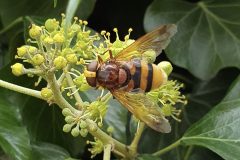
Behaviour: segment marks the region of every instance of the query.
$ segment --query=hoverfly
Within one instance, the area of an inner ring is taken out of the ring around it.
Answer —
[[[176,25],[172,24],[169,24],[161,26],[155,30],[143,36],[138,39],[133,43],[113,57],[109,49],[110,57],[105,63],[99,56],[97,61],[93,61],[87,65],[87,70],[85,70],[85,74],[88,84],[93,87],[98,87],[100,86],[109,90],[116,99],[132,113],[135,117],[144,122],[150,127],[155,130],[159,132],[167,133],[171,131],[171,127],[168,121],[162,114],[159,107],[156,103],[151,101],[145,94],[145,92],[148,92],[159,87],[166,82],[167,78],[166,74],[158,67],[154,64],[148,62],[144,57],[144,52],[151,50],[155,51],[157,57],[165,48],[166,48],[170,41],[170,38],[176,33],[177,29]]]

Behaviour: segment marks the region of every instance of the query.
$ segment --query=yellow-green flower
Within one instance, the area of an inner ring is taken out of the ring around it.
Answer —
[[[44,98],[48,99],[52,98],[53,94],[52,90],[48,88],[42,88],[41,92],[41,96]]]
[[[91,153],[92,154],[91,158],[95,157],[95,156],[103,151],[104,147],[104,145],[99,139],[95,138],[93,139],[96,141],[87,141],[87,144],[91,144],[92,146],[93,147],[88,149]]]
[[[32,24],[32,26],[30,30],[29,29],[29,34],[31,38],[36,39],[40,37],[41,36],[42,28],[34,24]]]
[[[11,66],[12,72],[15,76],[19,76],[24,74],[24,69],[25,69],[23,65],[24,64],[19,63],[15,63],[15,64]]]

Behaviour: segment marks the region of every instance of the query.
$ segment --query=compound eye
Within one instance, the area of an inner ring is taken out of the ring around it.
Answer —
[[[98,66],[98,62],[96,61],[92,61],[91,63],[87,65],[87,71],[85,73],[86,79],[89,85],[93,87],[96,87],[96,73]]]

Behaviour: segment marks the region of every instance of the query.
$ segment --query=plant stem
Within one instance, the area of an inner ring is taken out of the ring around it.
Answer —
[[[14,91],[24,94],[34,97],[41,99],[44,99],[41,95],[40,91],[35,90],[24,87],[17,85],[1,80],[0,81],[0,87],[1,87]]]
[[[118,141],[110,136],[104,132],[99,128],[98,128],[96,123],[89,119],[86,119],[86,121],[89,127],[90,126],[91,126],[97,129],[93,130],[89,128],[89,133],[90,133],[95,137],[98,139],[100,139],[103,143],[104,145],[111,144],[113,145],[113,152],[115,152],[116,154],[120,153],[122,154],[118,154],[122,156],[123,154],[125,157],[125,158],[129,159],[133,158],[133,155],[130,154],[131,149],[129,148],[124,144]],[[115,151],[116,149],[116,152]]]
[[[133,140],[130,146],[129,146],[133,151],[134,156],[137,152],[137,147],[142,134],[143,133],[145,124],[143,122],[139,122],[139,127],[136,132]]]
[[[170,145],[152,154],[155,156],[159,156],[166,153],[167,152],[179,146],[180,144],[180,140],[182,139],[180,139]]]
[[[111,146],[112,148],[111,144],[108,144],[104,146],[104,151],[103,160],[110,160],[111,156]]]
[[[90,126],[94,126],[91,128],[96,128],[93,130],[89,128],[89,130],[88,128],[90,134],[102,141],[105,145],[109,144],[113,144],[113,146],[114,150],[112,151],[116,150],[115,154],[116,153],[121,153],[121,155],[127,156],[124,158],[130,159],[133,157],[129,152],[129,151],[128,147],[110,136],[104,132],[99,128],[98,127],[96,123],[89,119],[86,119],[87,125]],[[62,107],[62,109],[67,107],[68,108],[74,113],[79,110],[77,110],[74,108],[65,100],[60,91],[60,88],[58,84],[54,74],[52,73],[51,73],[47,76],[48,78],[48,83],[50,86],[54,94],[54,99],[56,104],[58,104],[61,109]]]
[[[101,101],[102,101],[106,103],[112,98],[112,96],[111,92],[108,92],[108,93],[104,95],[101,99]]]
[[[73,94],[75,98],[78,103],[83,104],[83,102],[78,92],[77,91],[76,87],[72,87],[71,89],[74,94]],[[74,85],[71,75],[68,73],[67,72],[65,76],[67,80],[69,86],[74,86]]]
[[[54,99],[56,104],[58,104],[58,105],[61,109],[68,108],[74,113],[76,112],[76,109],[71,106],[65,99],[62,95],[61,93],[59,84],[57,82],[55,75],[53,73],[49,73],[47,77],[48,84],[49,84],[51,88],[53,93],[54,93]]]
[[[183,160],[188,160],[190,155],[191,155],[191,153],[194,147],[193,146],[189,146],[184,156]]]

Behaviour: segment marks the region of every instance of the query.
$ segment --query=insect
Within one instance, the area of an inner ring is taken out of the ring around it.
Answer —
[[[159,132],[167,133],[171,131],[171,127],[168,121],[162,114],[159,107],[156,103],[151,101],[145,94],[145,92],[148,92],[161,86],[168,79],[164,72],[158,67],[154,64],[150,63],[143,57],[145,52],[151,50],[155,51],[157,57],[165,48],[166,48],[170,41],[170,38],[176,33],[177,29],[176,25],[172,24],[168,24],[161,26],[155,30],[143,36],[138,39],[133,43],[118,53],[113,58],[111,51],[109,51],[110,57],[105,63],[99,56],[97,61],[93,61],[87,65],[85,72],[86,79],[89,85],[93,87],[98,87],[100,86],[109,90],[116,99],[132,113],[135,117],[144,122],[150,127],[155,130]]]

